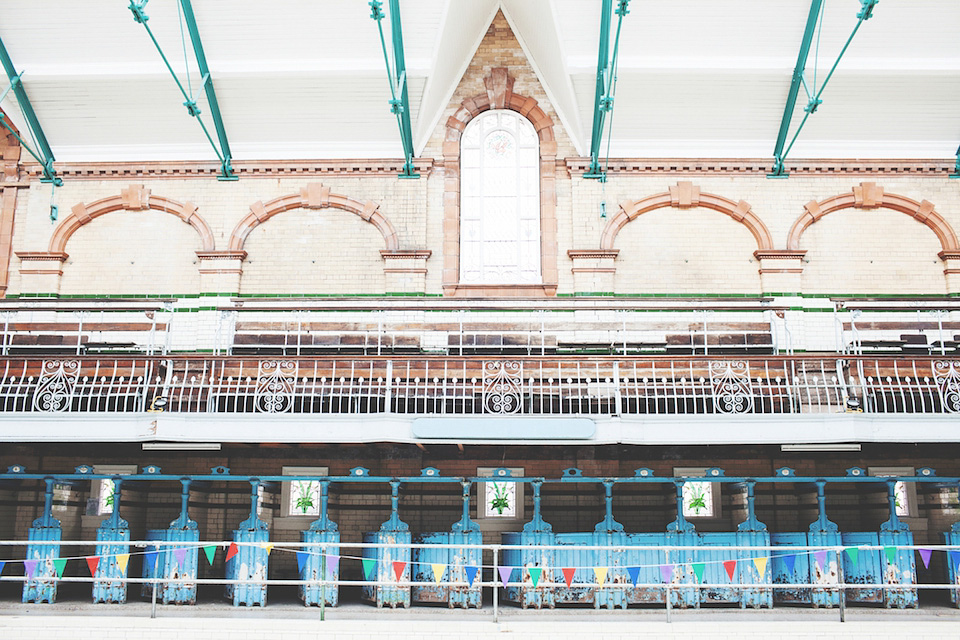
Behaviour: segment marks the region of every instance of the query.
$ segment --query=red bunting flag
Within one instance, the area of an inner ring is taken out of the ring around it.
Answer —
[[[576,570],[575,568],[561,568],[567,587],[570,587]]]
[[[738,561],[734,560],[723,561],[723,565],[730,580],[732,581],[734,577],[734,573],[736,569],[737,562]]]
[[[100,561],[100,556],[91,556],[85,558],[92,577],[96,577],[96,572]]]
[[[236,543],[231,543],[227,551],[225,562],[228,562],[235,556],[240,552]]]
[[[407,563],[405,562],[396,561],[392,563],[395,576],[397,581],[400,581]]]

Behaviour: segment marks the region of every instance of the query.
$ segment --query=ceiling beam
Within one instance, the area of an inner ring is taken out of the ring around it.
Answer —
[[[38,119],[33,109],[21,79],[21,74],[18,74],[1,39],[0,40],[0,60],[9,79],[9,84],[0,96],[0,104],[8,93],[12,91],[21,110],[31,135],[38,148],[34,150],[20,135],[16,129],[8,122],[4,114],[0,110],[0,124],[16,137],[20,144],[42,165],[42,173],[41,182],[52,182],[55,186],[59,186],[63,183],[61,178],[57,176],[53,164],[55,159]]]
[[[413,163],[414,154],[403,44],[399,0],[389,0],[389,7],[393,53],[393,66],[392,70],[382,26],[383,14],[381,0],[372,0],[368,3],[371,8],[371,18],[377,22],[391,91],[390,110],[397,118],[404,154],[404,166],[399,178],[419,178]]]
[[[231,167],[232,156],[217,100],[212,77],[208,68],[193,10],[190,0],[179,0],[184,20],[187,24],[203,86],[216,131],[219,144],[215,142],[201,116],[201,110],[198,106],[188,79],[188,89],[184,88],[147,23],[149,19],[144,10],[149,0],[130,0],[129,8],[136,22],[142,24],[185,99],[184,105],[187,109],[189,115],[196,118],[219,160],[221,165],[221,172],[217,180],[234,181],[239,179]]]
[[[814,80],[812,92],[806,81],[805,70],[813,37],[818,28],[818,22],[822,22],[822,10],[823,0],[811,0],[811,5],[796,65],[794,71],[774,151],[774,163],[769,178],[784,178],[789,177],[783,164],[810,115],[816,112],[822,101],[821,96],[840,61],[863,22],[871,17],[873,9],[879,0],[860,0],[861,8],[857,16],[857,22],[818,91]],[[801,86],[805,89],[808,99],[804,116],[789,144],[784,148]]]
[[[599,152],[607,113],[613,111],[617,61],[622,20],[628,13],[629,0],[619,0],[616,12],[618,20],[612,55],[612,60],[610,53],[610,29],[613,11],[613,0],[602,0],[602,6],[595,94],[593,123],[590,152],[590,165],[583,177],[606,181],[606,175],[599,163]]]

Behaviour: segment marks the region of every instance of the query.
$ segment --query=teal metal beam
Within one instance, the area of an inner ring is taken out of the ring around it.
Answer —
[[[609,43],[610,39],[610,29],[613,11],[613,0],[602,0],[602,4],[595,98],[589,167],[583,177],[602,181],[606,181],[606,171],[600,166],[599,155],[606,116],[613,110],[620,34],[623,18],[629,13],[628,8],[629,0],[619,0],[618,6],[615,12],[618,17],[617,27],[611,60]]]
[[[400,13],[399,0],[389,0],[389,6],[393,52],[393,66],[392,70],[382,25],[383,15],[381,0],[370,0],[371,16],[377,23],[391,91],[390,109],[397,119],[404,155],[404,166],[399,178],[419,178],[413,163],[414,154],[406,72]]]
[[[822,10],[823,0],[812,0],[804,34],[774,151],[774,164],[769,178],[788,178],[785,168],[785,160],[809,117],[816,112],[822,101],[821,96],[843,56],[863,22],[872,17],[872,11],[879,0],[860,0],[861,8],[857,15],[857,22],[818,91],[814,79],[813,94],[807,83],[805,76],[805,68],[814,34],[817,30],[817,23],[822,21]],[[802,85],[808,98],[804,116],[788,145],[784,148],[793,116],[797,98]]]
[[[183,19],[187,25],[199,71],[219,142],[215,142],[201,116],[201,112],[189,83],[189,70],[188,73],[188,88],[184,88],[147,23],[149,19],[144,10],[149,0],[130,0],[129,8],[135,21],[143,25],[178,87],[185,100],[184,104],[190,116],[196,118],[221,163],[221,172],[217,180],[232,181],[239,180],[232,167],[232,155],[219,108],[212,77],[208,68],[199,32],[190,0],[179,0],[183,15]]]
[[[42,165],[42,173],[41,182],[51,182],[56,186],[62,185],[62,179],[56,175],[54,167],[54,156],[37,117],[33,109],[21,80],[21,74],[18,74],[1,39],[0,40],[0,60],[9,79],[9,84],[0,97],[0,103],[12,89],[31,135],[37,146],[36,150],[23,139],[15,128],[7,120],[4,114],[0,110],[0,124],[17,138],[22,147]]]
[[[949,177],[954,179],[960,178],[960,147],[958,147],[956,154],[956,161],[954,171]]]

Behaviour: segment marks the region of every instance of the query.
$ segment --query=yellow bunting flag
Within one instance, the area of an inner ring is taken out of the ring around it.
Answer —
[[[120,569],[121,573],[125,573],[126,571],[130,556],[128,552],[127,554],[116,554],[116,561],[117,565]]]
[[[266,551],[268,555],[270,554],[275,544],[271,543],[264,543],[262,546]]]
[[[768,557],[758,557],[753,559],[755,565],[761,578],[765,575],[765,572],[768,561]]]
[[[608,571],[608,567],[595,567],[594,570],[595,575],[597,584],[604,584],[606,576]]]
[[[431,564],[435,580],[437,583],[441,582],[444,573],[446,568],[446,564]]]

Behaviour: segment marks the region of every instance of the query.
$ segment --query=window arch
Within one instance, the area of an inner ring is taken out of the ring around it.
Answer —
[[[527,118],[512,110],[496,109],[482,113],[467,123],[460,141],[461,181],[460,200],[460,282],[464,284],[538,284],[542,282],[540,236],[540,148],[537,132]]]

